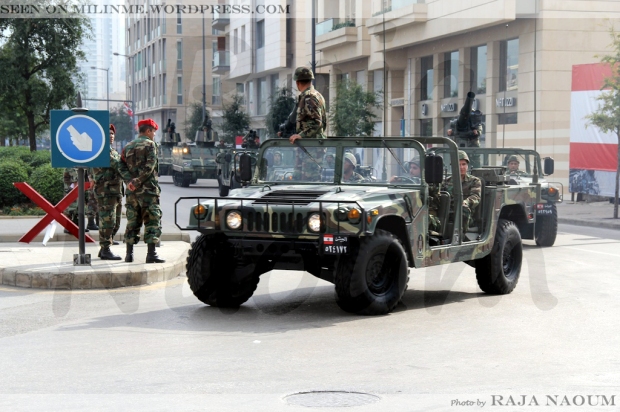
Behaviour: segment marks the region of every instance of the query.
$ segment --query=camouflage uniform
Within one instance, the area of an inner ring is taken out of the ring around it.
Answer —
[[[439,186],[432,183],[429,187],[429,230],[437,233],[441,232],[441,222],[437,215],[439,211],[440,205]]]
[[[72,189],[71,185],[77,186],[78,182],[78,168],[64,168],[63,178],[64,190],[66,196]],[[97,202],[92,189],[88,189],[85,194],[86,216],[90,219],[96,218],[98,209],[97,206]],[[78,208],[77,200],[67,207],[63,213],[72,220],[77,222]],[[88,173],[85,172],[85,182],[88,181]]]
[[[363,176],[362,176],[356,172],[353,172],[349,178],[347,180],[343,175],[342,182],[349,183],[355,183],[362,182],[365,180]]]
[[[303,138],[318,138],[322,139],[326,138],[325,131],[327,121],[325,105],[325,101],[322,95],[311,85],[298,96],[296,116],[296,133]],[[320,167],[325,150],[321,148],[308,148],[307,151],[317,162],[312,161],[303,150],[298,150],[297,161],[297,170],[301,170],[293,176],[295,180],[301,179],[307,181],[320,181],[321,175]],[[294,77],[294,81],[305,81],[315,79],[312,70],[306,67],[300,67],[295,70]]]
[[[471,223],[472,215],[475,209],[479,205],[481,198],[481,193],[482,187],[480,179],[467,173],[461,182],[463,195],[463,206],[462,210],[463,214],[463,233],[467,232]],[[451,177],[446,180],[446,185],[445,189],[453,196],[453,183]]]
[[[100,221],[99,224],[99,234],[100,238],[99,242],[101,247],[108,247],[113,244],[113,237],[118,232],[121,220],[123,187],[122,178],[119,172],[120,155],[112,146],[110,149],[110,168],[91,168],[94,184],[93,190],[96,196],[99,210]]]
[[[136,191],[126,190],[126,210],[127,224],[124,238],[126,244],[131,245],[138,243],[140,239],[139,233],[143,222],[145,227],[144,242],[148,244],[157,244],[161,235],[161,218],[162,214],[159,203],[160,190],[157,172],[158,168],[157,151],[156,143],[152,141],[146,136],[140,135],[123,149],[119,166],[120,174],[127,184],[133,183]]]
[[[480,148],[480,137],[483,131],[482,124],[479,124],[476,126],[471,125],[471,120],[470,125],[471,132],[466,136],[460,135],[456,132],[456,127],[457,119],[451,120],[450,127],[454,133],[451,137],[459,148],[469,148],[471,147],[476,148]],[[476,168],[480,167],[479,155],[475,155],[477,156],[472,156],[471,160],[472,168]],[[476,137],[473,133],[473,130],[477,130],[478,134]]]

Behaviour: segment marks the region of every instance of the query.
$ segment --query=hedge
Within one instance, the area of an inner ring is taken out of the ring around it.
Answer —
[[[20,192],[13,184],[15,182],[27,182],[29,168],[20,160],[2,159],[4,160],[0,160],[0,207],[8,206],[12,206],[24,203],[28,201],[27,197]]]
[[[50,163],[39,166],[35,169],[28,180],[28,183],[39,193],[52,204],[55,204],[61,200],[64,195],[63,174],[64,169],[60,168],[52,168]]]

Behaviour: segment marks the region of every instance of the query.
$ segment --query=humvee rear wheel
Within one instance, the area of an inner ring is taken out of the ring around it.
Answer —
[[[230,280],[230,276],[234,272],[246,269],[237,267],[232,250],[222,239],[212,235],[200,235],[193,244],[188,255],[186,267],[188,282],[193,293],[199,300],[209,305],[219,307],[238,307],[249,299],[256,289],[259,281],[259,276],[252,271],[240,281],[235,282]]]
[[[407,286],[408,274],[407,258],[403,247],[397,238],[390,233],[382,230],[377,230],[374,235],[360,239],[359,251],[349,256],[342,256],[336,271],[335,282],[338,305],[345,311],[362,315],[379,315],[392,311],[401,299]]]
[[[482,291],[491,294],[508,294],[512,292],[518,283],[522,262],[522,243],[520,234],[515,224],[511,221],[499,219],[494,244],[490,254],[481,259],[475,261],[476,276],[478,284]]]
[[[558,223],[557,208],[555,204],[552,205],[552,215],[537,215],[537,222],[535,232],[535,241],[538,246],[547,247],[553,246],[555,242],[557,234],[557,227]]]

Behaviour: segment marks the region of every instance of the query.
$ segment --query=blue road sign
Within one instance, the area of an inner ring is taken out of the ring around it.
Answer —
[[[62,168],[69,167],[110,167],[109,154],[110,150],[109,139],[109,111],[101,111],[75,112],[68,110],[53,110],[51,114],[52,160],[52,167]]]

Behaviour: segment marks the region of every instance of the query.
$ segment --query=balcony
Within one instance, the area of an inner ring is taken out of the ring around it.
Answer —
[[[212,73],[227,73],[230,69],[229,51],[218,51],[214,53],[212,64]]]
[[[213,12],[212,27],[218,30],[224,30],[226,26],[230,23],[229,15],[228,14],[220,13],[216,11]]]
[[[388,32],[395,29],[425,23],[428,17],[428,5],[422,0],[401,0],[392,2],[392,7],[374,14],[373,17],[367,20],[366,25],[369,34],[374,35],[379,35],[383,33],[385,22],[385,31]]]
[[[316,45],[317,49],[326,50],[345,45],[358,42],[358,28],[355,27],[355,23],[352,21],[336,19],[332,19],[326,20],[316,25],[316,37],[317,35]]]

